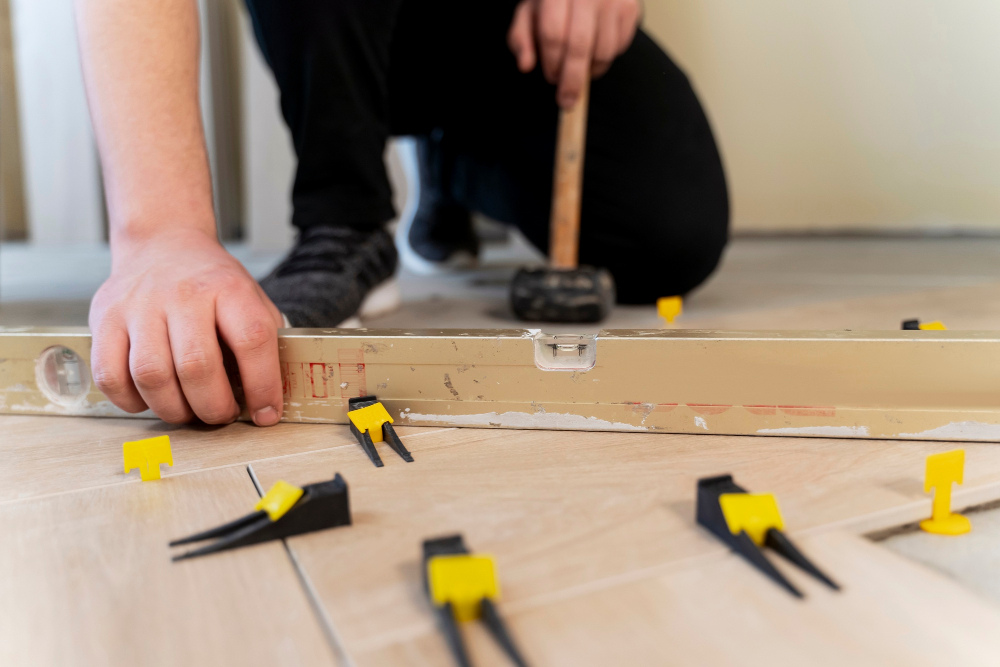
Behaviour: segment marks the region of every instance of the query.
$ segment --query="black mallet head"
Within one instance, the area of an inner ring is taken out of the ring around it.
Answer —
[[[511,288],[511,301],[514,312],[521,320],[532,321],[574,323],[599,322],[609,314],[615,303],[616,295],[614,280],[607,270],[584,266],[574,269],[522,269],[515,275]]]

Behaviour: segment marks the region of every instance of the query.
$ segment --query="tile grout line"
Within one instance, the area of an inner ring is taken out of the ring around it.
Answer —
[[[162,476],[163,479],[228,468],[249,465],[254,462],[268,462],[276,460],[357,446],[355,442],[350,444],[339,445],[301,452],[262,458],[183,471],[173,472]],[[120,482],[112,482],[104,484],[20,498],[12,498],[0,501],[0,507],[37,500],[42,500],[82,492],[109,488],[131,483],[139,483],[140,479],[131,479]],[[430,430],[405,436],[408,439],[420,436],[448,431],[457,430],[457,426]]]
[[[733,554],[722,546],[705,553],[665,562],[638,569],[604,577],[591,581],[570,586],[566,588],[528,597],[505,605],[505,609],[511,613],[523,613],[547,604],[568,600],[610,588],[693,568],[704,562],[716,562]],[[900,514],[908,514],[916,507],[930,506],[930,497],[896,507],[883,510],[861,517],[830,522],[795,531],[796,535],[807,537],[819,536],[838,531],[871,540],[866,536],[884,524],[893,526],[900,525],[903,520]],[[992,482],[968,489],[962,489],[963,493],[956,493],[953,502],[955,511],[966,512],[977,506],[1000,502],[1000,482]],[[873,521],[877,526],[868,525]]]
[[[284,537],[281,541],[299,581],[326,639],[336,658],[338,663],[347,667],[355,667],[355,663],[348,654],[338,633],[331,619],[327,613],[311,580],[298,559],[297,555]],[[263,497],[264,491],[251,464],[247,464],[246,469],[253,484],[259,496]]]
[[[507,608],[513,613],[527,611],[545,604],[570,599],[616,586],[691,568],[702,562],[712,562],[732,553],[723,547],[701,554],[657,564],[640,569],[609,576],[563,589],[530,597],[508,604]],[[795,531],[795,534],[808,538],[840,531],[866,539],[868,534],[890,526],[906,525],[917,519],[903,520],[917,510],[921,517],[926,515],[932,500],[928,497],[898,506],[874,512],[864,516],[830,522]],[[953,496],[953,509],[957,512],[966,512],[977,506],[996,503],[1000,497],[1000,482],[991,482],[967,489],[959,489]]]
[[[217,470],[245,466],[253,462],[267,462],[279,459],[334,450],[355,445],[347,444],[302,452],[263,458],[199,468],[190,470],[173,472],[161,475],[161,479],[166,479]],[[140,483],[141,479],[137,478],[92,486],[53,492],[29,497],[0,500],[0,507],[19,503],[45,499],[89,491],[104,489],[135,483]]]

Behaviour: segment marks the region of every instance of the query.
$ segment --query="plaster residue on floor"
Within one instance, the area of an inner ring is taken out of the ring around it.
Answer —
[[[896,535],[880,542],[883,546],[944,573],[982,595],[1000,604],[1000,530],[1000,508],[966,514],[972,523],[972,532],[958,536],[935,535],[918,530]]]

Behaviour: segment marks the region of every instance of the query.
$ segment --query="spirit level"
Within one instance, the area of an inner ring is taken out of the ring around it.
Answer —
[[[530,330],[345,330],[289,329],[280,331],[279,346],[286,421],[348,423],[348,399],[375,393],[399,426],[416,425],[654,432],[1000,441],[1000,332],[909,331],[733,332],[685,330],[605,330],[596,335],[552,335]],[[93,386],[89,369],[90,335],[84,328],[0,328],[0,412],[8,414],[51,414],[126,417]]]

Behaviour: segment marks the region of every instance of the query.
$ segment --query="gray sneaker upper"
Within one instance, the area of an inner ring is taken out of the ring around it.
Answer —
[[[397,263],[397,254],[392,237],[383,229],[367,232],[341,227],[314,226],[301,230],[295,246],[284,260],[260,283],[265,292],[294,327],[333,327],[356,314],[367,292],[394,275]]]

